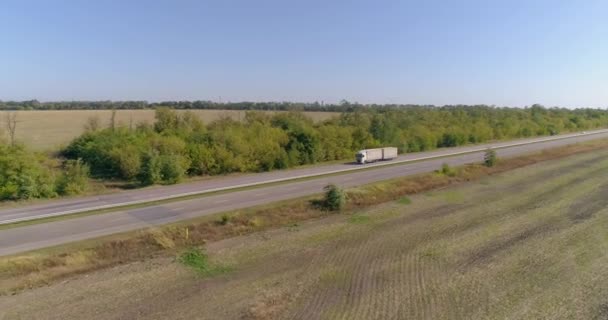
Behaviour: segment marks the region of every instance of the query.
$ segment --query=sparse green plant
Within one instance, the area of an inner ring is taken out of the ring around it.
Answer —
[[[354,214],[347,220],[351,223],[356,224],[364,224],[370,221],[370,217],[368,215],[358,214]]]
[[[292,223],[287,226],[288,231],[298,231],[300,225],[296,222]]]
[[[410,198],[406,196],[403,197],[398,200],[399,205],[400,204],[407,205],[412,203],[410,202],[412,202]]]
[[[231,268],[224,266],[218,265],[214,265],[210,263],[209,258],[206,252],[199,248],[195,247],[191,247],[179,255],[178,261],[182,264],[193,269],[198,273],[203,276],[211,276],[231,271]]]
[[[497,156],[495,150],[491,149],[487,149],[484,155],[484,165],[487,167],[492,167],[496,165],[497,161]]]
[[[221,225],[227,225],[230,221],[230,216],[227,214],[222,214],[218,223]]]
[[[443,163],[441,168],[440,173],[449,177],[453,177],[456,175],[456,171],[452,168],[447,163]]]
[[[179,257],[178,261],[181,263],[198,271],[205,271],[209,270],[209,266],[208,257],[206,253],[196,247],[192,247],[183,252]]]

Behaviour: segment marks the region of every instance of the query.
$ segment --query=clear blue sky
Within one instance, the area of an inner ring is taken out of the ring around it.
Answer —
[[[539,103],[549,106],[608,106],[608,1],[515,0],[511,1],[318,1],[314,0],[168,1],[88,1],[18,1],[7,0],[0,2],[0,100],[174,100],[273,101],[315,101],[336,102],[343,99],[365,103],[468,104],[478,103],[517,106]]]

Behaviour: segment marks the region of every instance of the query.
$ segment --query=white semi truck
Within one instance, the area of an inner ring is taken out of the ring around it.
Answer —
[[[357,163],[362,164],[384,160],[388,160],[396,158],[398,154],[397,148],[393,147],[386,147],[384,148],[378,148],[361,150],[356,153],[356,159]]]

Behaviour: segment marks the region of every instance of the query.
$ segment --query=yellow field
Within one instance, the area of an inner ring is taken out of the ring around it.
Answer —
[[[103,125],[108,125],[112,114],[110,110],[56,110],[54,111],[16,111],[18,123],[16,133],[17,139],[32,148],[39,151],[53,150],[68,143],[83,132],[85,124],[89,118],[98,117]],[[154,119],[154,110],[118,110],[117,115],[118,124],[128,125],[131,123],[136,124],[142,122],[152,123]],[[246,111],[228,110],[190,110],[201,117],[206,124],[222,117],[230,117],[236,120],[243,119]],[[339,114],[334,112],[305,112],[306,115],[317,121],[323,121]],[[0,130],[5,134],[5,111],[0,111]],[[179,113],[186,110],[178,110]],[[271,113],[274,111],[266,111]]]

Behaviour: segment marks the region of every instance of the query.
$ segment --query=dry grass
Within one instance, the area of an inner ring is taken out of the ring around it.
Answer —
[[[98,117],[103,125],[109,125],[112,110],[57,110],[55,111],[16,111],[18,123],[16,133],[17,139],[34,149],[40,151],[55,150],[58,146],[66,144],[83,132],[89,118]],[[154,110],[117,110],[116,121],[120,124],[127,126],[143,122],[154,123]],[[236,120],[243,119],[246,111],[228,110],[189,110],[198,115],[206,124],[226,116]],[[323,121],[339,114],[334,112],[303,112],[315,121]],[[4,111],[0,111],[0,119],[4,119]],[[185,110],[178,110],[178,112],[185,112]],[[3,123],[0,128],[4,130]],[[273,111],[263,111],[271,113]]]
[[[176,250],[193,245],[199,245],[276,227],[293,225],[298,222],[324,216],[329,213],[316,209],[310,205],[311,198],[304,198],[224,214],[229,216],[224,223],[219,214],[177,224],[88,241],[82,243],[37,251],[17,256],[0,259],[0,286],[5,293],[45,284],[71,275],[158,256],[175,254]],[[479,165],[472,165],[458,168],[456,175],[452,177],[434,173],[414,176],[365,186],[347,191],[347,213],[382,203],[399,199],[404,196],[442,188],[451,185],[472,180],[545,161],[607,148],[608,141],[596,141],[589,143],[569,146],[501,161],[497,166],[490,168]],[[443,211],[437,209],[433,215],[441,215]],[[458,202],[460,197],[453,197],[452,203]],[[582,164],[576,163],[573,168]],[[597,160],[593,157],[590,162]]]
[[[291,301],[289,294],[284,291],[272,291],[268,292],[265,292],[253,302],[244,314],[243,319],[258,320],[266,320],[275,319],[280,313],[284,312],[286,307]]]

